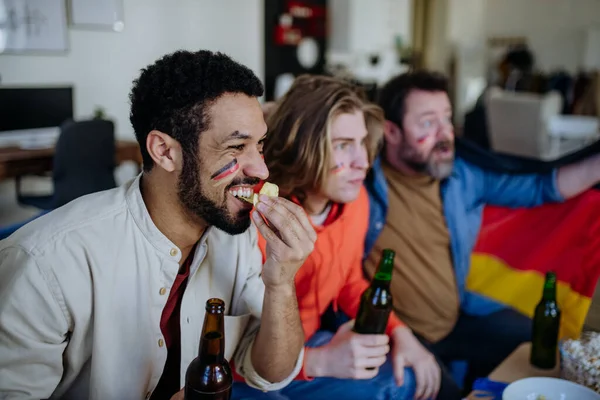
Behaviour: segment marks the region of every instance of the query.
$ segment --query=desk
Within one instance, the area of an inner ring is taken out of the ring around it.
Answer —
[[[25,175],[41,174],[52,170],[53,159],[55,148],[39,149],[32,150],[16,147],[0,147],[0,181]],[[115,162],[118,165],[126,161],[134,161],[141,166],[142,160],[141,153],[139,149],[138,143],[133,141],[117,140],[115,144],[116,148],[115,157]]]

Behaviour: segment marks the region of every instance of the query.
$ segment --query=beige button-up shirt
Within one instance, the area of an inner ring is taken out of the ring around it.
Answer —
[[[10,237],[0,242],[0,399],[147,399],[157,384],[164,368],[167,352],[160,326],[161,314],[178,271],[181,252],[153,223],[141,196],[138,178],[119,188],[83,197],[32,222]],[[251,360],[251,350],[259,325],[264,295],[264,285],[260,276],[262,261],[255,228],[251,227],[245,234],[229,235],[215,228],[209,228],[196,248],[181,306],[181,383],[183,387],[187,367],[197,354],[207,298],[218,297],[226,301],[226,357],[235,362],[237,370],[251,386],[265,390],[277,390],[288,384],[299,373],[304,353],[299,354],[294,372],[284,382],[270,383],[257,374]]]

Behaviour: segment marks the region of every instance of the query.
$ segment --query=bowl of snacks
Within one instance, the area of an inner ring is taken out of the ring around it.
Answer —
[[[543,377],[533,377],[516,381],[507,386],[502,395],[502,400],[600,400],[600,394],[599,394],[584,386],[563,379]]]
[[[571,339],[560,342],[561,368],[561,377],[565,379],[587,387],[600,394],[600,332],[584,332],[579,339]]]

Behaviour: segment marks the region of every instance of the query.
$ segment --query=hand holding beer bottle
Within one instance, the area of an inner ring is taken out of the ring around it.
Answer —
[[[377,271],[370,285],[362,294],[359,309],[354,327],[355,332],[363,334],[381,334],[385,333],[391,311],[393,306],[392,297],[390,286],[394,265],[395,252],[390,249],[384,249],[382,253],[382,257]]]
[[[412,367],[415,373],[416,384],[415,398],[420,399],[435,398],[439,389],[441,380],[441,371],[433,355],[421,344],[408,327],[398,327],[392,332],[393,344],[393,352],[392,356],[395,378],[400,387],[404,382],[404,367]],[[354,331],[363,334],[381,334],[385,332],[393,305],[390,287],[394,265],[395,252],[390,249],[384,249],[378,269],[369,287],[362,295]]]
[[[359,334],[352,331],[354,319],[341,326],[327,345],[314,348],[306,348],[305,359],[305,372],[312,377],[332,377],[344,379],[370,379],[378,375],[379,367],[385,363],[387,354],[390,349],[388,335]]]
[[[385,332],[392,307],[392,299],[389,287],[393,268],[393,260],[395,255],[392,250],[386,249],[383,253],[381,262],[375,277],[370,286],[363,292],[356,321],[351,321],[341,326],[328,344],[321,348],[307,350],[305,367],[308,374],[314,376],[330,376],[340,378],[369,379],[377,375],[379,367],[385,363],[387,354],[390,350],[389,339]]]

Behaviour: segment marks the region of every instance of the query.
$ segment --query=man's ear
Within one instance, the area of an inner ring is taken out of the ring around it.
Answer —
[[[384,133],[385,139],[388,144],[396,146],[400,144],[402,140],[402,133],[400,129],[397,124],[391,121],[387,120],[386,119],[384,127]]]
[[[182,168],[182,151],[179,142],[170,136],[157,130],[152,130],[148,135],[146,141],[147,150],[156,165],[168,172],[172,172]]]

